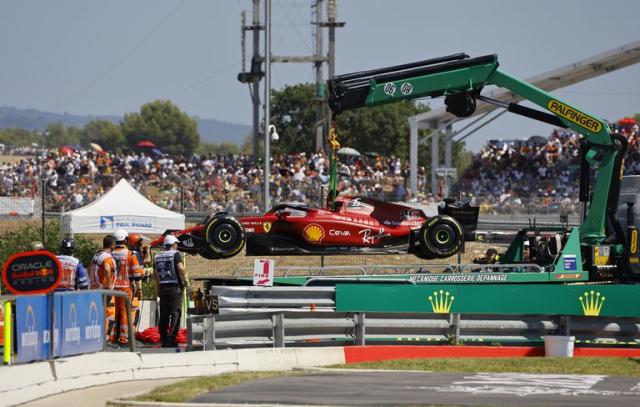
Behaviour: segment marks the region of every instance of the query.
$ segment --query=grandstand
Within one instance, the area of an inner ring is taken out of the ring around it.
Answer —
[[[121,178],[125,178],[155,203],[172,210],[206,212],[226,211],[237,215],[260,212],[263,170],[250,155],[155,156],[138,153],[117,154],[66,148],[37,155],[38,149],[9,149],[8,154],[15,154],[0,165],[0,197],[34,197],[39,195],[41,173],[46,179],[46,212],[61,212],[80,207],[98,198]],[[539,136],[523,140],[492,140],[474,157],[471,165],[463,172],[454,188],[455,193],[471,198],[485,210],[500,206],[501,211],[527,211],[531,208],[552,209],[575,212],[579,166],[577,160],[580,135],[568,130],[555,129],[547,139]],[[439,201],[442,197],[427,192],[427,175],[423,168],[419,172],[418,194],[408,188],[409,163],[396,157],[362,156],[343,162],[340,167],[339,191],[343,194],[368,196],[393,201],[429,204]],[[296,202],[316,206],[324,204],[323,191],[328,179],[328,159],[323,152],[307,155],[303,153],[274,156],[270,178],[273,202]],[[632,119],[622,119],[613,126],[629,139],[629,149],[625,163],[625,175],[640,174],[639,125]]]

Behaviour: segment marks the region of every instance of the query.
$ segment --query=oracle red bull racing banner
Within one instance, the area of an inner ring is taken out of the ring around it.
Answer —
[[[17,253],[13,255],[5,262],[2,272],[3,283],[8,290],[15,295],[24,294],[42,294],[52,292],[59,284],[61,277],[62,267],[58,259],[53,253],[42,250]]]
[[[101,294],[90,292],[54,293],[54,307],[53,336],[50,327],[51,323],[50,300],[48,296],[42,295],[19,296],[16,300],[16,353],[15,362],[20,363],[50,359],[50,341],[53,340],[53,357],[68,356],[99,351],[103,350],[104,330],[104,312]]]

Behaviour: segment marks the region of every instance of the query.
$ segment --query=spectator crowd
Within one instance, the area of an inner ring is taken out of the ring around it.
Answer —
[[[572,212],[576,211],[579,189],[580,163],[579,153],[581,136],[573,131],[564,129],[554,129],[549,138],[534,136],[527,140],[498,141],[492,140],[476,155],[455,186],[455,192],[472,197],[474,202],[484,208],[499,208],[503,211],[517,210],[526,208],[561,210]],[[625,136],[629,140],[624,171],[625,175],[640,175],[640,153],[638,124],[632,119],[623,119],[612,125],[613,130]]]
[[[213,155],[171,156],[154,153],[134,152],[119,154],[86,150],[65,148],[55,151],[19,151],[27,155],[13,163],[4,162],[0,166],[0,196],[33,197],[39,194],[42,172],[46,186],[47,211],[59,212],[79,208],[98,198],[121,178],[125,178],[144,195],[161,206],[178,211],[225,211],[233,213],[256,213],[261,212],[263,165],[248,155]],[[499,207],[505,209],[531,206],[539,208],[575,210],[578,190],[580,135],[570,130],[555,129],[549,138],[535,136],[526,141],[491,141],[478,153],[452,189],[455,195],[471,198],[472,203],[485,208]],[[425,193],[414,194],[408,187],[409,164],[398,157],[364,156],[340,156],[338,190],[343,194],[368,196],[385,200],[430,203],[439,201],[441,197]],[[298,153],[272,156],[270,180],[273,202],[295,202],[321,206],[328,190],[329,158],[321,151],[313,154]],[[631,119],[623,119],[616,126],[616,130],[627,137],[629,145],[625,166],[625,174],[640,174],[640,154],[638,125]],[[418,173],[419,191],[426,191],[426,171],[422,166]]]

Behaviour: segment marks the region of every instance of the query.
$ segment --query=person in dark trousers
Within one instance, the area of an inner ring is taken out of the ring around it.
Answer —
[[[176,339],[179,329],[183,295],[183,290],[188,283],[185,277],[185,269],[181,254],[177,251],[178,243],[178,239],[172,235],[167,235],[164,240],[164,250],[157,254],[154,260],[154,274],[156,279],[157,295],[160,299],[160,307],[159,330],[162,347],[177,347]]]

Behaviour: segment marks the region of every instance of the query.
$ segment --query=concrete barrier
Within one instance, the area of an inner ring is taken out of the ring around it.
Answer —
[[[318,367],[345,363],[344,351],[342,347],[329,347],[327,348],[276,348],[208,351],[200,352],[140,354],[136,353],[99,353],[58,359],[52,362],[40,362],[24,365],[4,366],[0,367],[0,393],[2,397],[0,404],[10,406],[19,404],[58,393],[117,382],[139,380],[204,376],[240,371],[267,371],[290,370],[295,368]]]

